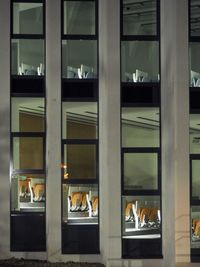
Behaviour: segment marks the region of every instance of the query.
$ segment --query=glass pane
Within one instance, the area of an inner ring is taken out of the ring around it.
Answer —
[[[67,172],[67,176],[63,178],[72,179],[95,179],[96,177],[96,145],[90,144],[69,144],[64,146],[64,166],[66,166],[65,173],[66,174]]]
[[[63,221],[67,223],[84,224],[98,224],[99,202],[98,193],[98,189],[97,185],[84,184],[80,184],[72,185],[64,184],[63,187]]]
[[[190,1],[191,7],[190,22],[191,30],[190,35],[193,36],[200,36],[200,10],[199,8],[200,4],[200,0],[190,0],[191,2]]]
[[[190,153],[193,154],[200,154],[200,114],[190,114]]]
[[[121,72],[123,82],[159,82],[159,43],[156,41],[123,41],[121,46],[122,64],[122,74]]]
[[[41,3],[13,3],[13,33],[16,34],[43,34],[43,4]]]
[[[12,175],[11,184],[11,210],[13,211],[30,212],[40,212],[45,210],[45,175],[43,174],[24,174],[22,175],[14,174]]]
[[[45,124],[45,107],[44,98],[12,98],[12,132],[44,132]]]
[[[122,198],[123,212],[122,216],[123,226],[123,238],[127,238],[148,239],[160,238],[161,236],[160,231],[161,233],[161,218],[160,197],[158,196],[123,196]]]
[[[159,117],[159,108],[122,108],[122,147],[159,147],[159,132],[160,128]]]
[[[199,87],[200,85],[200,67],[199,63],[200,57],[200,44],[198,43],[190,43],[189,51],[190,61],[190,86],[195,87]]]
[[[97,78],[97,41],[93,40],[65,40],[63,41],[62,42],[62,76],[65,78],[88,79],[92,79]]]
[[[195,200],[200,200],[200,174],[199,176],[200,172],[200,158],[199,160],[193,159],[192,162],[192,167],[191,165],[192,169],[192,199]]]
[[[12,74],[17,75],[34,75],[32,76],[40,75],[44,75],[44,42],[43,40],[23,39],[12,39],[11,47],[12,51],[11,50],[12,56],[11,54],[12,60]]]
[[[191,211],[191,242],[191,248],[200,248],[200,207],[198,206],[192,206]]]
[[[44,167],[44,157],[43,138],[41,137],[14,137],[13,140],[13,168],[16,169],[43,169]]]
[[[62,128],[62,135],[63,139],[97,139],[98,135],[97,113],[97,103],[85,102],[63,102],[62,107],[62,117],[63,121]]]
[[[156,153],[124,153],[124,189],[127,190],[150,190],[157,189],[158,187],[158,154]]]
[[[149,0],[145,1],[131,0],[133,1],[127,0],[123,0],[123,34],[126,35],[156,35],[157,31],[156,30],[156,22],[157,18],[156,11],[156,0]]]
[[[93,1],[65,1],[64,4],[64,34],[95,34],[95,2]]]

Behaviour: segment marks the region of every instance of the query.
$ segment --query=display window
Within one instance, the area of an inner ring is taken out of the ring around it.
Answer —
[[[63,187],[63,222],[70,224],[98,224],[99,204],[98,189],[97,185],[87,184],[73,184],[75,185],[68,184],[64,184]]]
[[[199,249],[200,247],[200,206],[192,206],[191,209],[191,248],[194,249]]]
[[[160,200],[160,196],[122,196],[122,209],[123,209],[122,213],[123,219],[122,217],[123,225],[123,233],[122,238],[125,239],[152,239],[161,237],[161,217]]]
[[[13,173],[12,177],[11,178],[11,210],[15,212],[17,211],[22,212],[44,212],[45,210],[45,202],[46,198],[45,185],[45,175],[43,174],[36,174],[34,173],[30,174],[24,173],[22,174],[18,173]]]

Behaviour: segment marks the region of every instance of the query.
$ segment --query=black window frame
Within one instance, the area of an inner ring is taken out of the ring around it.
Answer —
[[[159,49],[159,69],[160,79],[156,82],[126,82],[122,81],[122,64],[120,64],[121,104],[121,198],[128,196],[158,196],[160,200],[160,205],[161,219],[162,217],[162,172],[161,168],[162,164],[161,151],[162,151],[161,142],[162,138],[161,133],[161,94],[160,90],[161,82],[161,54],[160,31],[160,0],[156,0],[156,6],[157,16],[156,14],[157,32],[153,35],[124,35],[123,30],[123,0],[120,0],[120,59],[122,63],[122,42],[127,41],[157,41]],[[159,147],[122,147],[122,107],[159,107]],[[123,155],[124,151],[134,151],[138,152],[149,151],[153,152],[157,151],[158,155],[158,186],[157,190],[124,190],[123,173],[124,166],[123,165]],[[123,239],[123,219],[121,220],[121,231],[122,253],[122,258],[127,259],[152,259],[163,258],[162,251],[162,218],[160,224],[160,238],[152,239]],[[123,203],[121,203],[121,214],[123,218]],[[143,97],[146,90],[147,96]],[[133,92],[136,88],[137,92]]]
[[[10,60],[10,66],[11,88],[11,95],[14,96],[20,96],[18,95],[24,96],[27,94],[25,89],[20,89],[20,87],[24,87],[26,80],[31,81],[30,84],[30,90],[28,91],[28,95],[32,94],[34,96],[43,96],[45,97],[46,92],[45,87],[46,89],[45,75],[46,77],[46,14],[46,9],[45,0],[29,0],[31,1],[23,0],[11,0],[10,5],[11,14],[10,33],[10,49],[11,53]],[[32,76],[28,75],[18,75],[12,74],[12,40],[14,39],[19,39],[19,40],[23,39],[42,40],[44,41],[44,57],[43,59],[45,68],[44,69],[44,75],[39,76],[37,75]],[[41,34],[17,34],[13,33],[13,3],[39,3],[43,4],[43,33]],[[18,92],[15,92],[14,88],[15,86],[19,87]],[[35,93],[34,88],[38,87],[38,91]]]
[[[71,1],[84,2],[84,0],[62,0],[61,3],[61,70],[61,115],[63,107],[62,103],[67,102],[93,102],[97,104],[97,121],[98,127],[96,139],[69,139],[61,137],[61,161],[62,159],[61,168],[61,193],[63,190],[63,185],[95,185],[97,186],[98,197],[100,197],[99,190],[100,190],[99,185],[99,35],[98,30],[99,20],[98,16],[99,4],[99,0],[86,0],[91,2],[95,2],[95,34],[64,34],[64,2]],[[63,59],[62,44],[64,40],[92,40],[96,41],[97,49],[96,53],[97,59],[97,77],[93,79],[66,78],[62,76],[62,63]],[[61,206],[62,210],[61,215],[61,226],[62,254],[99,254],[100,252],[99,236],[100,210],[100,202],[98,198],[98,220],[97,225],[88,224],[82,225],[63,222],[63,192],[61,196]],[[62,167],[64,162],[64,146],[68,144],[91,144],[96,146],[96,179],[64,179],[64,168]],[[85,241],[85,234],[90,237],[90,241],[83,242],[83,238]],[[61,134],[62,132],[63,122],[61,122]],[[83,88],[88,89],[83,92]],[[71,236],[70,232],[74,232]]]
[[[45,195],[46,195],[47,181],[47,173],[46,150],[46,141],[47,127],[46,108],[47,104],[46,95],[46,0],[11,0],[10,3],[11,18],[10,29],[10,51],[12,51],[12,40],[15,39],[25,39],[44,40],[44,67],[45,65],[44,75],[39,76],[19,75],[12,75],[12,52],[10,58],[10,133],[10,140],[11,144],[10,149],[10,184],[14,175],[33,174],[44,175]],[[47,246],[46,233],[46,196],[45,199],[44,211],[12,211],[11,202],[10,203],[10,251],[20,251],[24,252],[26,251],[35,252],[46,251]],[[43,98],[45,107],[44,114],[44,132],[16,132],[12,131],[12,98],[24,98]],[[43,139],[43,169],[13,169],[13,139],[16,137],[39,137]],[[13,34],[13,3],[43,3],[43,34]],[[23,235],[19,228],[19,224],[23,224],[25,228],[23,233]],[[18,239],[18,232],[20,232],[20,243]],[[27,234],[30,237],[27,244]],[[39,222],[41,226],[38,230],[38,222]],[[30,231],[30,223],[33,231]],[[34,90],[38,87],[40,88],[36,91]],[[26,88],[30,88],[27,91]],[[10,195],[10,201],[11,199],[11,193]]]

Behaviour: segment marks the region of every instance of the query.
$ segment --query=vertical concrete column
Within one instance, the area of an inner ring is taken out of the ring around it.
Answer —
[[[99,107],[100,129],[99,141],[100,151],[100,243],[103,259],[107,266],[111,266],[112,262],[120,260],[121,256],[121,189],[120,174],[121,170],[120,143],[120,9],[120,0],[101,0],[99,3]]]
[[[187,0],[180,0],[176,1],[170,0],[161,0],[161,110],[162,132],[162,204],[163,212],[162,216],[163,232],[163,246],[164,266],[169,267],[174,267],[176,261],[188,261],[189,251],[189,155],[189,114],[188,67],[188,27]]]
[[[46,156],[47,164],[47,192],[46,215],[47,235],[47,258],[51,261],[59,261],[61,252],[61,173],[60,169],[61,161],[61,32],[60,28],[61,19],[60,0],[47,0],[46,5],[46,74],[47,118],[47,152]]]
[[[1,38],[0,45],[0,90],[1,94],[0,99],[0,179],[1,183],[0,190],[0,237],[0,258],[5,258],[9,257],[10,245],[10,179],[9,175],[10,159],[10,48],[10,1],[6,0],[2,0],[0,3],[0,34]]]

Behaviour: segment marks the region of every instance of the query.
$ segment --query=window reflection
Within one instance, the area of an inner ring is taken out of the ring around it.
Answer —
[[[123,34],[126,35],[156,35],[157,31],[156,30],[157,13],[156,6],[156,0],[150,0],[139,2],[141,1],[135,0],[130,1],[126,0],[123,0]]]
[[[159,130],[160,126],[159,119],[159,108],[134,108],[128,107],[130,108],[122,108],[122,147],[159,147]]]
[[[199,64],[200,56],[200,44],[198,43],[190,43],[189,51],[190,61],[190,86],[195,87],[199,87],[200,85],[200,68]]]
[[[199,160],[197,159],[193,159],[192,162],[192,167],[191,165],[192,171],[192,200],[200,200],[200,176],[199,178],[200,170],[200,158]]]
[[[12,39],[11,46],[12,50],[11,58],[12,56],[12,74],[17,75],[32,75],[30,76],[44,75],[44,41],[42,40],[26,39]]]
[[[67,167],[68,179],[95,179],[96,177],[96,145],[90,144],[69,144],[64,146],[64,163]]]
[[[143,238],[148,239],[146,238],[151,238],[151,239],[160,237],[161,216],[160,203],[160,197],[156,196],[123,196],[122,200],[123,208],[123,238],[138,238],[142,239]]]
[[[62,107],[62,111],[63,115],[62,116],[63,120],[62,129],[62,135],[64,139],[68,138],[69,139],[97,139],[98,132],[97,119],[97,103],[81,102],[63,102]]]
[[[198,206],[192,206],[191,211],[191,248],[200,248],[200,207]]]
[[[62,42],[62,75],[64,78],[79,79],[92,79],[97,78],[97,41],[93,40],[65,40],[63,41]]]
[[[41,3],[15,3],[14,1],[13,6],[13,33],[16,34],[43,34],[43,4]]]
[[[158,154],[156,153],[124,153],[124,189],[127,190],[153,190],[158,188]]]
[[[159,43],[155,41],[123,41],[121,49],[122,61],[122,82],[139,82],[143,83],[148,82],[157,82],[160,80],[159,71]]]
[[[200,154],[200,114],[190,114],[190,153],[193,154]]]
[[[65,1],[64,4],[64,34],[86,34],[90,35],[91,34],[95,34],[95,2],[93,1]]]
[[[16,169],[43,169],[44,167],[44,149],[43,138],[41,137],[14,137],[13,140],[13,168]]]
[[[45,191],[45,178],[44,174],[22,174],[24,175],[18,174],[14,174],[12,175],[11,184],[11,207],[12,211],[34,212],[43,211],[44,211],[45,207],[45,200],[46,196]]]
[[[21,98],[15,97],[17,98],[12,98],[12,132],[44,132],[45,125],[45,121],[44,112],[45,114],[44,99],[42,98]]]
[[[98,222],[99,206],[98,189],[96,185],[85,184],[81,184],[71,185],[66,184],[64,185],[63,186],[63,221],[68,223],[83,224],[97,224]]]
[[[198,0],[191,0],[190,3],[191,12],[190,15],[190,24],[191,28],[190,35],[193,36],[200,36],[200,8],[199,10],[200,1]]]

